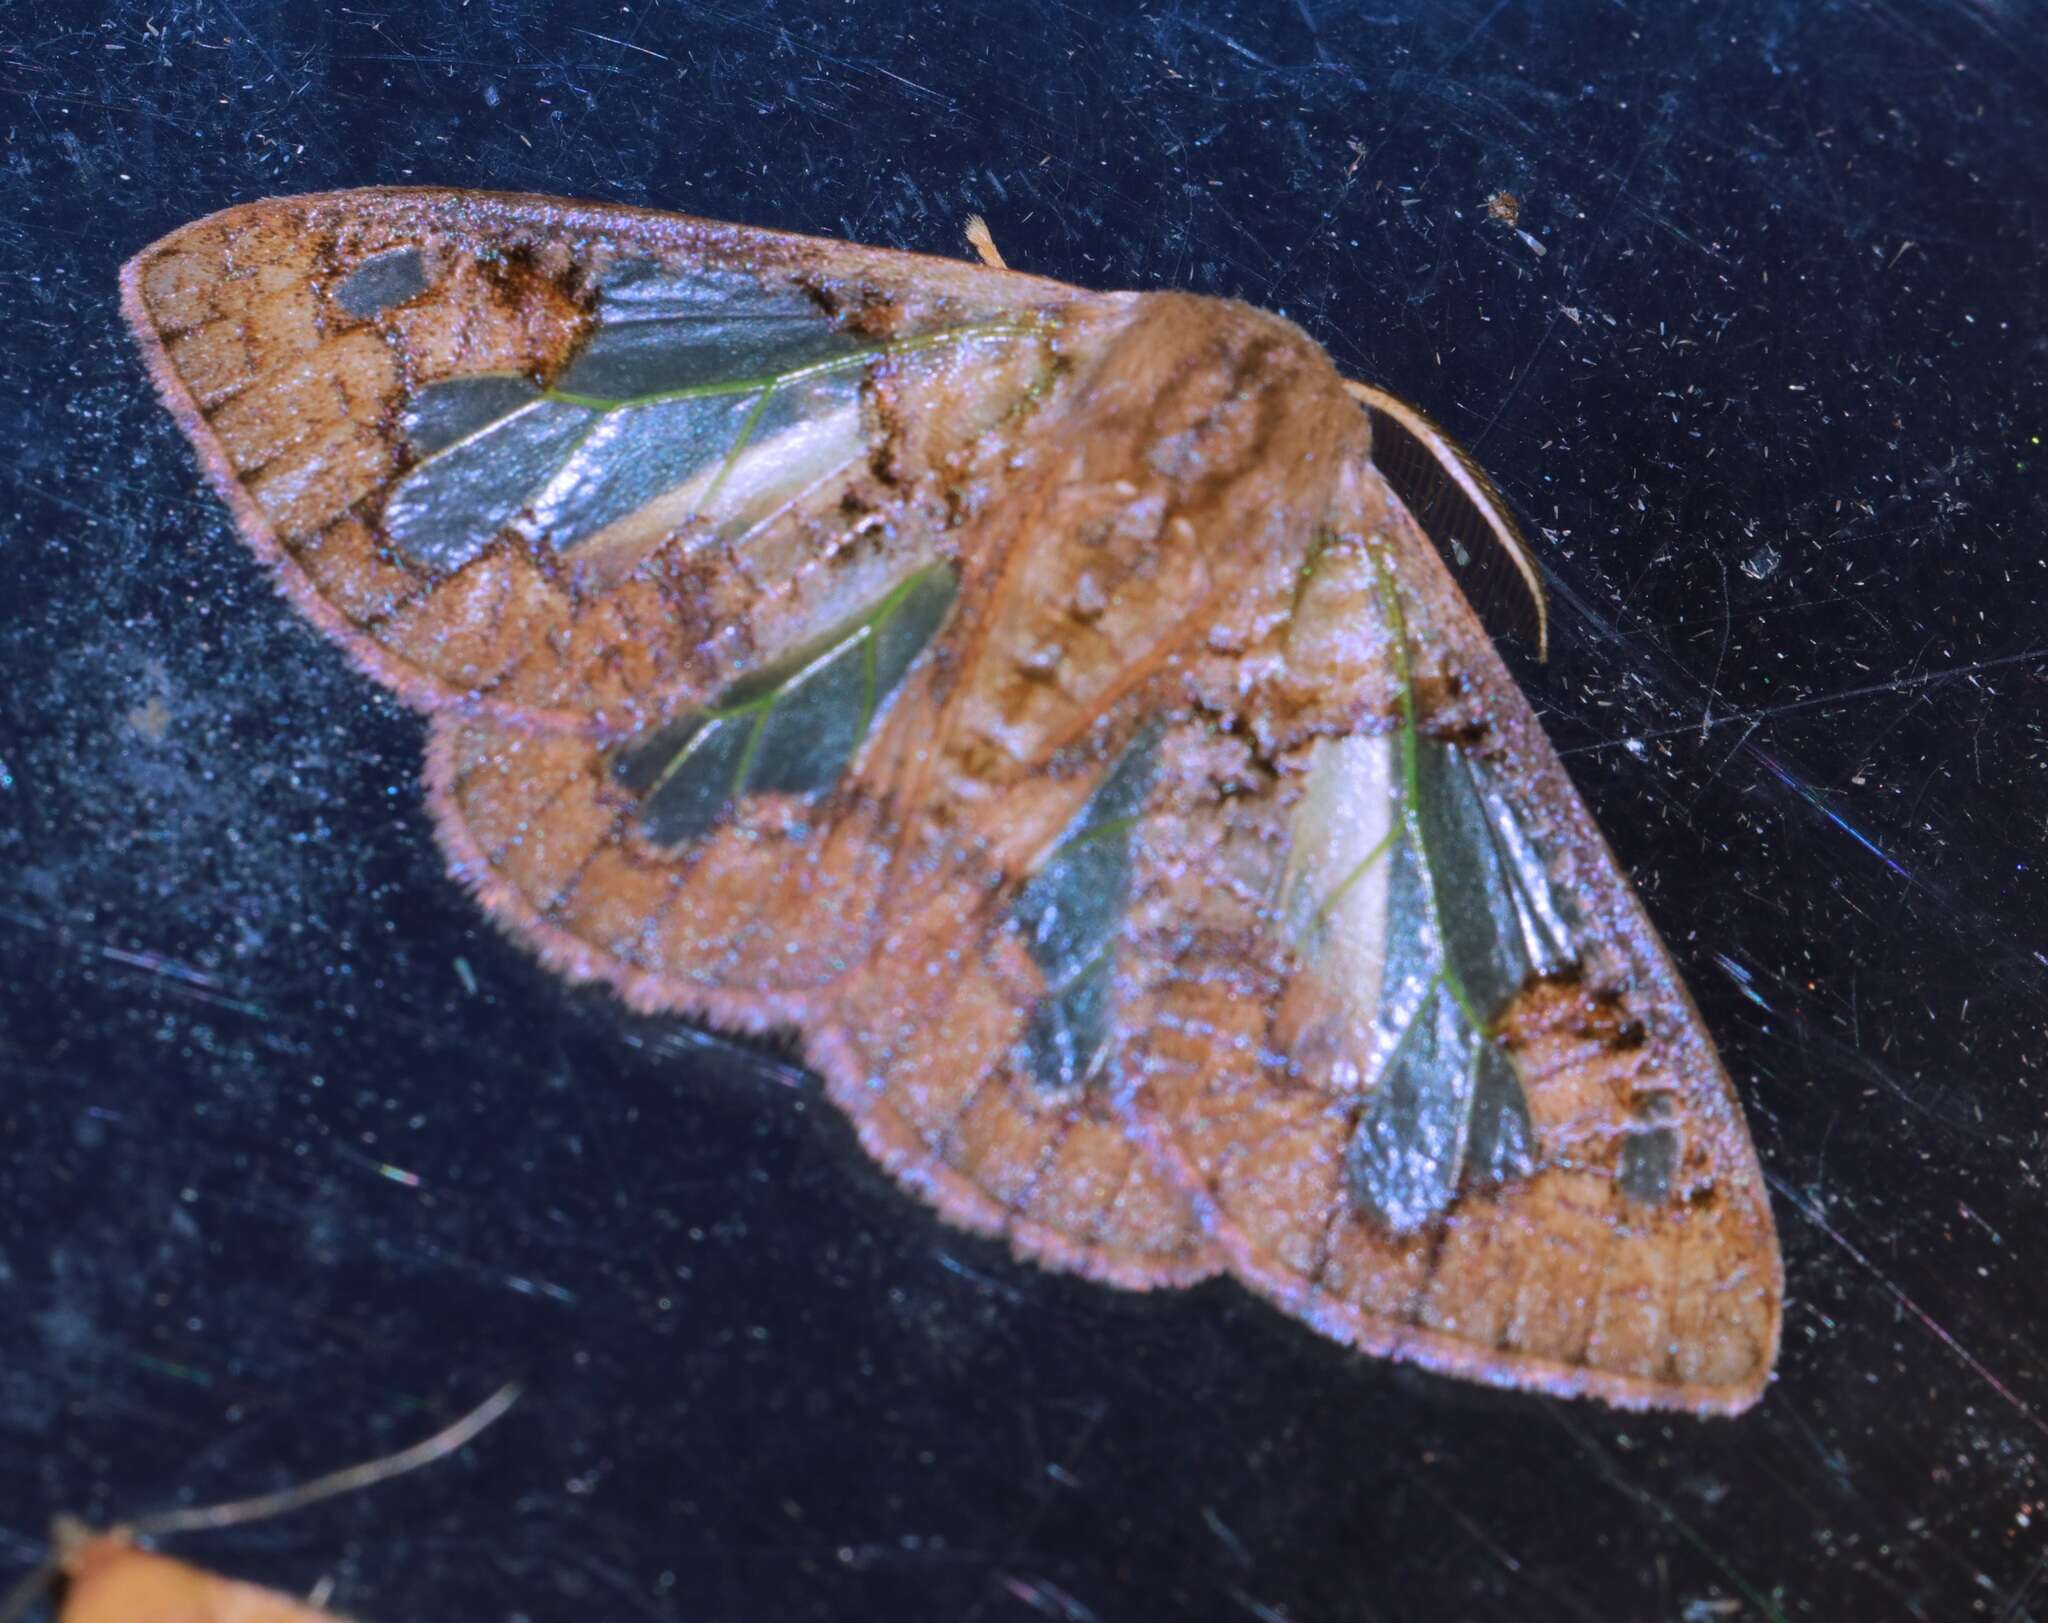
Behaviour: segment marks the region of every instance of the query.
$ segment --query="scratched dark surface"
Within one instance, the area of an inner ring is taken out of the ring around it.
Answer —
[[[2048,270],[2041,161],[2048,53],[2022,7],[1983,3],[1401,5],[680,3],[376,5],[15,0],[0,24],[0,1452],[0,1564],[27,1566],[53,1509],[102,1517],[264,1489],[414,1439],[518,1373],[525,1403],[459,1460],[286,1521],[184,1542],[186,1555],[377,1618],[1646,1620],[2048,1618],[2048,1217],[2043,1217],[2048,673]],[[1223,1285],[1146,1300],[1043,1274],[942,1225],[875,1172],[803,1072],[559,987],[487,926],[438,866],[414,778],[422,731],[275,599],[152,398],[115,313],[119,260],[176,224],[245,198],[381,180],[559,191],[948,253],[976,209],[1016,265],[1093,286],[1186,287],[1284,309],[1350,369],[1410,395],[1474,447],[1528,521],[1556,593],[1555,658],[1509,653],[1693,985],[1742,1093],[1773,1188],[1791,1292],[1779,1381],[1748,1418],[1700,1424],[1485,1393],[1345,1353]],[[1521,237],[1481,207],[1497,187],[1522,197]]]

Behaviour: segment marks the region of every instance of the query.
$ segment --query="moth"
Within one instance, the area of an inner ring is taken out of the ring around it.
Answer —
[[[222,1577],[141,1546],[139,1540],[268,1520],[329,1498],[362,1491],[459,1451],[518,1402],[520,1385],[510,1382],[441,1431],[398,1452],[332,1472],[308,1482],[243,1500],[172,1510],[101,1532],[65,1515],[55,1519],[50,1558],[15,1584],[0,1602],[0,1623],[16,1623],[52,1589],[62,1590],[57,1623],[332,1623],[319,1598],[303,1602],[278,1592]]]
[[[1675,969],[1460,588],[1505,570],[1542,624],[1538,577],[1493,487],[1419,412],[1343,377],[1297,327],[1239,303],[1172,292],[1097,294],[1013,271],[611,206],[458,191],[378,189],[260,202],[202,219],[143,250],[123,270],[124,309],[159,389],[242,531],[292,601],[366,672],[427,713],[426,799],[451,868],[500,924],[569,978],[606,982],[630,1004],[752,1032],[791,1028],[874,1158],[946,1216],[1045,1264],[1130,1288],[1178,1286],[1224,1272],[1328,1337],[1454,1376],[1631,1406],[1734,1414],[1762,1392],[1778,1347],[1782,1274],[1768,1202],[1735,1095]]]

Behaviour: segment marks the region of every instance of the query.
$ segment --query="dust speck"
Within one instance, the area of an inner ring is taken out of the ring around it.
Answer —
[[[173,720],[172,712],[161,695],[153,695],[142,704],[126,712],[125,719],[130,729],[150,744],[161,744]]]

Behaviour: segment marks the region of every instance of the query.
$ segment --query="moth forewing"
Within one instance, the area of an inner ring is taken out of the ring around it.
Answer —
[[[967,476],[988,423],[1045,378],[1050,314],[1083,295],[1033,278],[639,211],[580,208],[536,198],[391,189],[254,203],[190,225],[139,253],[122,271],[124,308],[158,385],[250,544],[271,563],[283,590],[372,674],[418,705],[487,714],[528,729],[628,732],[717,683],[701,657],[752,595],[775,592],[793,552],[810,561],[849,548],[871,515],[942,529],[948,521],[936,476]],[[720,565],[727,591],[699,589],[707,557]],[[918,435],[890,434],[890,421],[915,419]],[[962,352],[976,365],[970,387],[954,362]]]

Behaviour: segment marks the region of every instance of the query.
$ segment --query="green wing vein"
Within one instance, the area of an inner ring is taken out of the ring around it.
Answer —
[[[870,448],[859,401],[862,377],[877,362],[978,341],[1021,337],[1039,330],[1034,320],[983,321],[887,340],[864,340],[847,333],[801,291],[722,271],[677,272],[639,263],[618,268],[600,291],[592,331],[582,349],[549,388],[501,371],[428,384],[409,401],[401,421],[418,460],[392,489],[381,519],[391,545],[415,563],[440,573],[461,569],[509,528],[565,552],[603,537],[643,545],[699,518],[725,539],[736,538],[810,488],[857,465]]]
[[[836,785],[882,710],[942,622],[955,594],[957,577],[951,563],[939,562],[915,571],[855,618],[737,680],[710,706],[687,713],[621,748],[611,762],[611,780],[638,800],[640,830],[656,844],[678,846],[708,833],[741,799],[762,793],[813,795]]]

